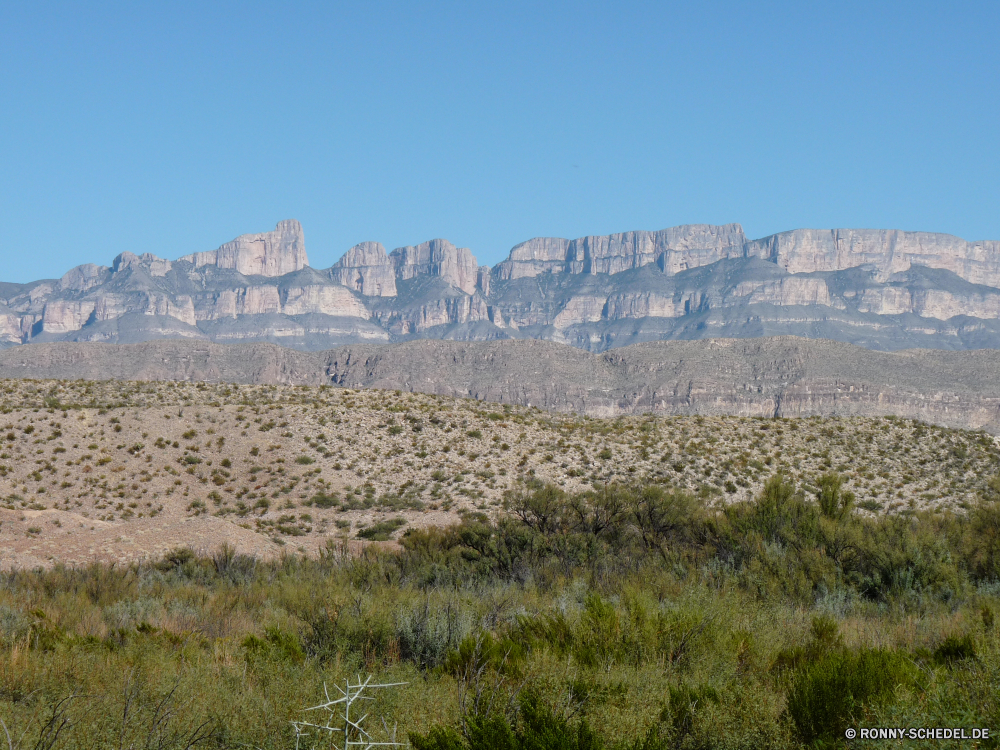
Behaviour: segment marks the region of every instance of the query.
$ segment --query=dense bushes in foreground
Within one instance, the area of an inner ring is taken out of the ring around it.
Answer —
[[[714,510],[696,497],[661,486],[609,487],[578,496],[536,485],[508,498],[509,516],[496,522],[469,515],[459,527],[409,532],[398,553],[371,549],[354,558],[333,547],[319,560],[296,557],[266,564],[223,550],[211,558],[180,550],[153,564],[10,572],[0,576],[0,740],[13,747],[293,747],[291,723],[330,684],[367,671],[408,685],[380,694],[371,712],[397,722],[418,750],[569,750],[834,746],[852,726],[1000,726],[1000,662],[995,614],[1000,603],[1000,507],[990,498],[965,516],[922,514],[876,518],[850,513],[851,500],[832,475],[819,481],[816,500],[775,476],[757,501]]]

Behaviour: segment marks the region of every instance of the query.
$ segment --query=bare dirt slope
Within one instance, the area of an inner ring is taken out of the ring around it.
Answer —
[[[575,492],[617,482],[652,481],[698,493],[713,504],[752,497],[771,474],[780,471],[809,493],[822,472],[840,471],[865,512],[909,512],[924,507],[963,508],[974,502],[998,467],[997,440],[985,433],[940,428],[896,418],[782,419],[717,416],[591,418],[530,408],[390,390],[161,382],[0,380],[0,567],[150,558],[182,545],[209,552],[227,542],[239,551],[266,557],[292,551],[316,553],[333,543],[397,539],[407,528],[454,523],[467,513],[499,513],[505,496],[538,479]]]

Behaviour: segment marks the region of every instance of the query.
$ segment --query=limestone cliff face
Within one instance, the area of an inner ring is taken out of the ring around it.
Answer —
[[[382,244],[375,242],[363,242],[350,248],[345,254],[330,270],[330,277],[336,282],[365,296],[388,297],[396,297],[395,269]]]
[[[563,328],[580,323],[600,321],[605,315],[605,307],[607,300],[604,296],[582,295],[572,297],[554,317],[551,323],[557,328]]]
[[[832,300],[826,281],[821,278],[803,278],[787,277],[779,279],[763,281],[748,281],[737,284],[732,291],[732,297],[741,298],[750,304],[759,303],[786,306],[813,305],[835,306],[839,304]]]
[[[507,259],[493,268],[479,266],[471,251],[440,239],[387,252],[376,241],[356,244],[328,270],[308,268],[301,225],[283,220],[273,232],[242,236],[210,253],[193,253],[173,262],[150,254],[120,253],[110,266],[80,265],[58,279],[24,284],[0,284],[0,344],[72,340],[130,341],[176,335],[220,341],[278,340],[313,349],[360,341],[436,337],[483,340],[507,337],[548,339],[598,351],[649,340],[793,334],[855,342],[875,349],[1000,347],[1000,242],[969,242],[945,235],[881,230],[799,230],[748,241],[740,225],[693,225],[573,239],[537,238],[514,246]]]
[[[435,276],[471,295],[475,293],[479,275],[479,269],[476,259],[468,248],[458,248],[446,240],[436,239],[418,245],[396,248],[389,256],[393,264],[397,278],[405,280],[420,276]]]
[[[211,264],[221,269],[233,269],[244,275],[254,276],[277,277],[303,269],[308,265],[303,231],[299,222],[294,219],[278,222],[275,230],[267,233],[243,235],[213,251],[196,253],[182,257],[181,261],[189,262],[198,268]]]
[[[432,328],[485,321],[490,320],[490,309],[481,295],[456,295],[444,296],[395,310],[387,310],[378,315],[379,322],[392,334],[398,336],[407,336],[418,335]]]
[[[871,263],[878,271],[878,280],[885,282],[892,274],[908,270],[913,264],[947,270],[972,283],[1000,287],[1000,241],[970,242],[945,234],[891,230],[839,229],[827,230],[799,229],[774,235],[747,244],[747,253],[773,262],[790,273],[841,270]]]
[[[224,290],[196,296],[195,320],[216,320],[251,315],[291,315],[320,314],[333,316],[352,317],[368,320],[372,315],[361,301],[350,291],[343,287],[328,284],[324,285],[317,284],[298,287],[290,287],[282,289],[275,285],[257,285]]]
[[[196,323],[192,298],[182,295],[176,298],[167,295],[151,292],[140,292],[128,294],[106,294],[82,300],[53,300],[46,305],[42,317],[42,329],[45,333],[56,334],[78,331],[90,322],[98,322],[116,319],[130,313],[171,317],[191,325]]]
[[[112,271],[116,274],[133,269],[139,269],[145,272],[151,277],[164,277],[172,270],[173,264],[169,261],[161,259],[154,255],[146,253],[139,256],[125,251],[115,258]]]
[[[308,286],[287,288],[281,296],[281,313],[287,315],[320,314],[334,316],[359,318],[365,320],[370,319],[371,313],[363,303],[350,291],[343,287],[324,285],[310,285]]]
[[[278,287],[270,285],[264,286],[249,286],[196,295],[195,300],[195,315],[197,320],[217,320],[223,318],[234,318],[246,315],[279,314],[281,310],[281,302]]]
[[[59,281],[59,287],[61,291],[85,292],[107,281],[108,268],[92,264],[86,264],[77,267],[66,273]]]
[[[20,344],[22,341],[21,320],[21,316],[5,307],[0,305],[0,343],[9,344]]]
[[[858,309],[863,312],[870,312],[881,315],[896,315],[910,313],[923,317],[945,320],[958,316],[964,316],[1000,319],[1000,289],[997,293],[985,294],[957,295],[944,290],[931,290],[911,289],[903,287],[879,287],[866,289],[858,301]]]
[[[826,282],[818,278],[800,278],[788,277],[783,279],[742,281],[727,290],[705,290],[701,291],[683,290],[670,296],[653,292],[626,292],[609,296],[603,317],[609,320],[618,320],[652,318],[679,318],[701,310],[764,304],[779,306],[809,306],[820,305],[843,309],[843,302],[831,298]]]
[[[607,306],[607,317],[612,320],[651,318],[679,318],[691,311],[692,306],[697,309],[700,302],[698,293],[691,293],[683,294],[677,297],[669,297],[649,292],[643,293],[630,293],[615,295],[608,299]]]
[[[149,316],[162,316],[174,318],[190,325],[195,325],[193,301],[189,296],[181,295],[175,298],[162,293],[150,292],[136,292],[125,294],[104,294],[92,300],[94,321],[106,321],[113,320],[127,314],[139,314]],[[84,300],[80,304],[91,302]]]
[[[46,305],[43,315],[43,331],[50,333],[63,333],[79,330],[90,318],[93,314],[96,306],[96,300],[75,301],[55,300]]]
[[[656,263],[664,273],[672,274],[691,268],[707,265],[726,258],[743,257],[746,238],[739,223],[721,226],[703,225],[686,225],[654,232],[640,231],[601,236],[587,236],[572,241],[558,238],[537,238],[518,245],[513,248],[507,261],[498,264],[496,271],[498,278],[508,280],[536,276],[543,273],[565,273],[614,274]]]

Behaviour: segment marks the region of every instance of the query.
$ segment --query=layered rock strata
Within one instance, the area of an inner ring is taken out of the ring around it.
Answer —
[[[63,340],[132,340],[177,335],[222,341],[265,340],[316,350],[354,342],[404,340],[423,337],[471,340],[536,337],[597,351],[649,340],[791,334],[853,342],[874,349],[1000,347],[1000,242],[969,242],[947,235],[881,230],[796,230],[749,241],[739,224],[680,226],[654,232],[640,231],[572,239],[536,238],[513,247],[508,258],[493,268],[479,266],[472,252],[440,238],[387,252],[379,242],[357,243],[326,271],[309,268],[301,224],[289,219],[270,232],[241,236],[213,251],[191,253],[171,262],[149,254],[120,253],[109,267],[87,264],[71,270],[58,279],[24,284],[0,284],[0,346]]]
[[[300,270],[309,264],[305,249],[304,234],[300,223],[294,219],[278,222],[275,231],[257,234],[243,235],[213,251],[195,253],[179,259],[191,263],[197,269],[208,264],[222,269],[232,269],[243,275],[252,276],[277,277]]]
[[[798,417],[818,415],[902,416],[950,426],[1000,431],[1000,350],[874,352],[844,343],[781,337],[760,339],[652,342],[595,354],[545,341],[505,341],[483,342],[415,341],[388,346],[352,345],[325,352],[302,352],[260,343],[227,346],[203,342],[159,341],[129,346],[57,343],[0,351],[0,378],[66,378],[145,380],[194,380],[241,383],[272,383],[391,389],[479,399],[601,416],[644,413]]]

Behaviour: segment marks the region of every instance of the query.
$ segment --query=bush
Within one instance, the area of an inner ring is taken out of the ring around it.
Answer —
[[[906,655],[893,651],[877,649],[856,652],[840,651],[829,652],[814,662],[799,669],[795,676],[788,697],[788,711],[801,738],[805,743],[832,742],[844,737],[844,730],[862,717],[864,709],[883,706],[894,694],[899,685],[912,683],[916,669]]]
[[[843,518],[851,512],[855,499],[854,493],[842,489],[843,477],[835,473],[826,473],[817,480],[818,487],[817,498],[821,511],[825,517],[838,520]]]
[[[262,660],[282,661],[300,665],[305,659],[305,652],[298,637],[294,634],[276,627],[269,627],[265,629],[265,635],[263,639],[253,635],[246,636],[242,644],[248,661],[258,663]]]
[[[314,506],[323,509],[327,509],[338,506],[340,502],[338,495],[328,495],[322,492],[315,495],[308,500],[307,505]]]
[[[933,656],[936,663],[949,665],[955,662],[967,659],[976,659],[976,653],[975,644],[970,634],[960,636],[948,636],[934,651]]]
[[[435,726],[426,736],[411,732],[409,739],[415,750],[603,750],[604,743],[593,731],[585,719],[574,723],[554,712],[552,708],[542,703],[536,695],[530,693],[522,697],[518,714],[514,722],[501,714],[466,717],[464,737],[453,729]]]
[[[392,534],[396,532],[401,527],[406,525],[406,520],[400,517],[398,517],[379,522],[358,532],[359,537],[372,541],[386,541],[390,539]]]

